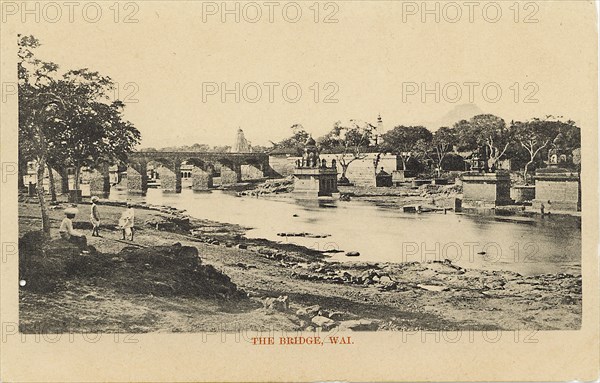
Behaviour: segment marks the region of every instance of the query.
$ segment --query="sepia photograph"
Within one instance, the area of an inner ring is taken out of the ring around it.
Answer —
[[[400,345],[416,340],[434,347],[423,334],[442,334],[441,343],[482,341],[492,348],[494,342],[536,343],[546,334],[582,333],[585,325],[597,342],[597,126],[597,22],[594,2],[387,2],[211,2],[2,2],[3,102],[3,114],[15,112],[15,127],[2,125],[16,139],[10,167],[14,210],[14,219],[3,216],[2,230],[16,230],[16,246],[2,248],[15,254],[16,322],[2,328],[2,337],[83,335],[125,335],[137,340],[152,334],[190,336],[212,333],[239,334],[246,350],[326,350],[360,349],[366,337],[384,333]],[[373,380],[438,377],[419,369],[419,375],[370,375]],[[315,375],[272,374],[266,381],[317,379]],[[338,379],[365,378],[363,374],[323,376]],[[131,375],[127,379],[150,381],[147,375]],[[226,373],[222,380],[246,380]],[[248,373],[250,382],[266,376]],[[6,67],[14,80],[4,82]],[[114,381],[109,373],[97,380]]]

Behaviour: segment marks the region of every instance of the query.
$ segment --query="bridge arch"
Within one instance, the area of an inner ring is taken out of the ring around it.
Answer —
[[[164,156],[154,156],[151,158],[147,159],[147,175],[150,179],[155,178],[160,180],[161,189],[166,192],[174,192],[179,193],[182,187],[181,180],[181,161],[178,157]]]
[[[182,163],[181,173],[183,179],[191,179],[191,188],[195,191],[203,191],[211,189],[213,186],[213,178],[215,170],[213,164],[200,158],[192,157],[190,158],[185,158]]]
[[[237,183],[241,181],[241,164],[233,159],[222,156],[215,159],[218,167],[218,171],[220,175],[220,181],[221,185],[229,185]]]

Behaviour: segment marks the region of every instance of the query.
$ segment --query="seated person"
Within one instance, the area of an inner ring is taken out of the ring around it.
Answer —
[[[87,249],[87,239],[85,235],[73,229],[72,219],[76,217],[77,209],[73,208],[69,208],[64,211],[66,216],[61,223],[59,231],[61,238],[75,244],[82,249]]]

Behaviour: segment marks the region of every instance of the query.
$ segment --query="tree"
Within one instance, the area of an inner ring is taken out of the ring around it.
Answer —
[[[452,128],[446,127],[442,127],[433,134],[432,145],[436,153],[437,163],[437,167],[438,171],[443,171],[443,162],[447,154],[451,152],[457,143],[457,138],[456,131]]]
[[[252,151],[256,153],[266,153],[271,149],[267,147],[262,145],[253,145],[252,147]]]
[[[48,150],[48,144],[47,137],[53,137],[49,128],[56,119],[55,115],[59,110],[64,108],[64,103],[62,99],[51,91],[51,85],[53,81],[53,76],[59,67],[55,63],[40,61],[34,55],[34,50],[42,44],[35,37],[18,35],[18,62],[17,67],[18,71],[19,123],[19,164],[25,163],[29,160],[35,161],[37,167],[36,172],[37,177],[36,190],[41,212],[42,224],[42,232],[46,235],[50,234],[49,218],[43,185],[44,174],[47,166]]]
[[[423,156],[427,158],[435,164],[438,177],[443,169],[443,163],[448,153],[452,151],[457,142],[456,132],[455,129],[446,127],[441,127],[434,134],[430,142],[423,138],[419,139],[415,145],[418,151],[422,152]]]
[[[220,153],[227,153],[231,151],[231,146],[229,145],[225,145],[221,146],[212,146],[214,147],[210,150],[213,152]]]
[[[569,152],[580,146],[580,130],[573,121],[563,122],[547,115],[545,119],[534,118],[525,122],[512,122],[510,129],[513,138],[528,155],[528,159],[524,167],[523,177],[526,183],[529,168],[535,161],[539,154],[547,151],[553,141],[560,133],[564,139],[562,143]]]
[[[528,153],[529,157],[528,162],[525,164],[524,169],[523,176],[526,183],[528,182],[528,169],[531,164],[533,164],[539,152],[546,147],[551,142],[552,137],[556,135],[556,131],[552,132],[539,120],[534,120],[527,122],[513,122],[510,128],[514,138],[523,149]]]
[[[111,79],[86,69],[68,71],[61,77],[57,76],[58,67],[55,63],[43,62],[35,57],[34,50],[41,45],[35,37],[18,35],[19,120],[19,153],[20,161],[34,160],[37,165],[37,191],[42,217],[42,231],[49,235],[50,227],[43,186],[44,173],[47,167],[51,178],[52,168],[75,167],[75,188],[78,189],[80,169],[84,165],[95,167],[103,163],[125,161],[128,154],[139,141],[140,133],[132,124],[122,119],[122,111],[124,104],[120,101],[109,102],[113,86]]]
[[[502,118],[489,114],[476,115],[468,121],[462,120],[454,125],[457,133],[459,146],[464,150],[475,150],[485,145],[488,158],[488,166],[493,169],[505,153],[511,142],[510,137],[510,133],[506,126],[505,122]]]
[[[79,190],[79,182],[81,169],[86,166],[96,170],[102,165],[125,162],[128,155],[139,142],[141,136],[138,130],[129,122],[123,119],[122,114],[125,104],[119,100],[108,102],[114,86],[111,79],[96,72],[85,69],[68,71],[61,79],[55,82],[55,92],[61,96],[66,106],[61,116],[61,120],[56,128],[55,136],[57,140],[56,149],[61,151],[66,157],[67,164],[74,168],[74,180],[75,190]]]
[[[367,158],[365,152],[370,144],[372,132],[374,126],[365,122],[352,119],[344,123],[340,121],[335,122],[331,131],[317,140],[320,147],[335,154],[336,160],[340,165],[342,169],[342,173],[340,177],[340,182],[349,182],[346,176],[347,169],[354,160]]]
[[[407,170],[407,165],[410,159],[423,153],[423,148],[427,145],[431,143],[433,136],[431,132],[426,128],[422,126],[407,126],[399,125],[382,135],[383,142],[382,147],[382,151],[392,152],[400,156],[402,161],[403,169]]]
[[[271,141],[271,143],[273,146],[273,150],[284,149],[293,149],[297,155],[301,155],[303,151],[304,146],[306,142],[310,136],[308,132],[304,128],[301,124],[293,124],[290,128],[292,131],[292,136],[282,140],[276,143]]]

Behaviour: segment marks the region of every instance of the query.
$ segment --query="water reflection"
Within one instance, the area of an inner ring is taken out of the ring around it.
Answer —
[[[356,201],[314,200],[286,198],[274,199],[247,197],[237,197],[231,193],[216,191],[199,193],[185,188],[181,194],[164,193],[159,189],[150,189],[145,197],[129,195],[116,191],[110,195],[114,199],[130,199],[155,204],[163,204],[186,210],[191,215],[195,217],[238,224],[250,228],[246,236],[299,244],[320,250],[360,251],[361,257],[349,258],[342,253],[332,254],[332,260],[345,261],[401,262],[408,261],[424,261],[447,258],[464,267],[495,270],[502,269],[528,274],[565,272],[573,274],[580,274],[581,244],[580,218],[560,216],[516,220],[511,217],[478,216],[472,215],[432,213],[417,214],[403,213],[396,208],[376,206],[365,202]],[[324,238],[284,237],[276,235],[283,232],[328,235]]]

